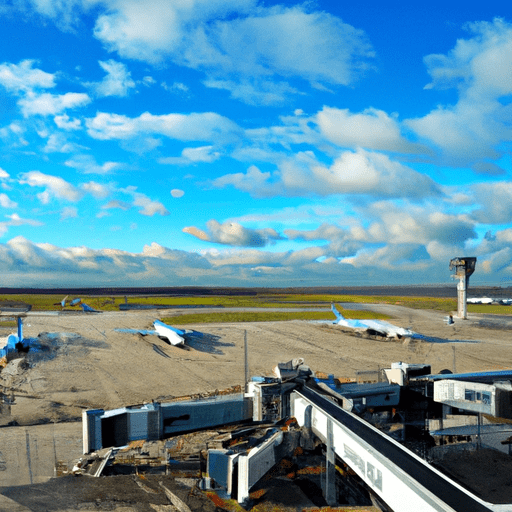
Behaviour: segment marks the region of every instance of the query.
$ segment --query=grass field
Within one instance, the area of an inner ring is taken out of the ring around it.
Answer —
[[[127,300],[133,304],[169,306],[206,306],[230,308],[299,308],[319,306],[327,306],[332,303],[379,303],[396,304],[416,309],[427,309],[449,313],[457,310],[457,299],[448,298],[347,295],[292,294],[271,293],[267,292],[249,296],[242,295],[194,296],[132,296]],[[229,312],[203,313],[199,312],[172,318],[172,322],[178,324],[222,322],[290,320],[294,319],[315,320],[334,320],[334,316],[330,311],[322,312],[298,312],[266,311],[261,313],[253,312]],[[18,294],[0,295],[0,304],[7,302],[20,302],[32,305],[32,311],[62,310],[61,302],[66,292],[58,295],[36,294]],[[126,301],[124,296],[89,296],[81,296],[82,301],[94,308],[104,311],[119,311],[119,305]],[[468,313],[478,313],[512,315],[512,306],[477,305],[468,304]],[[386,318],[385,316],[363,311],[345,310],[344,315],[348,318]],[[66,309],[80,309],[79,305],[72,308],[67,304]],[[70,296],[67,300],[72,300],[75,296]],[[5,321],[0,324],[6,326]]]

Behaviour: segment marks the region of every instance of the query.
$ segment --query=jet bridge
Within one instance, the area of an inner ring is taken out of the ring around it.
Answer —
[[[484,512],[493,511],[508,512],[512,511],[512,505],[496,505],[485,502],[445,476],[402,445],[352,413],[344,410],[329,398],[304,385],[303,389],[292,391],[290,399],[291,412],[301,426],[309,427],[326,444],[327,452],[326,485],[326,499],[333,494],[333,478],[329,484],[329,478],[334,472],[334,454],[341,459],[368,485],[371,490],[395,512],[430,512],[437,511]]]

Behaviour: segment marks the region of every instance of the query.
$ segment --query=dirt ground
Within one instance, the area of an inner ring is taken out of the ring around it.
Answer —
[[[83,410],[93,408],[111,409],[151,401],[215,391],[244,384],[244,335],[248,338],[250,375],[269,375],[274,364],[301,356],[312,370],[333,374],[338,377],[354,377],[357,371],[384,368],[396,361],[431,364],[433,374],[445,369],[459,372],[494,370],[512,367],[512,347],[508,325],[500,319],[490,321],[482,316],[472,315],[449,326],[444,322],[445,314],[431,311],[414,310],[390,304],[366,306],[391,315],[391,322],[426,336],[441,338],[437,343],[412,340],[384,341],[356,337],[333,325],[302,321],[217,324],[199,324],[186,327],[202,332],[204,336],[190,339],[188,350],[171,346],[156,337],[120,332],[115,329],[151,329],[153,319],[194,312],[190,310],[131,311],[110,313],[27,317],[24,322],[24,337],[39,337],[39,350],[28,352],[28,367],[10,365],[9,371],[0,372],[0,384],[7,394],[14,394],[15,404],[3,407],[0,425],[14,425],[0,428],[0,488],[13,485],[35,484],[51,477],[46,469],[38,473],[34,462],[27,472],[27,456],[43,452],[43,439],[47,439],[50,460],[79,457],[81,449],[81,426],[79,422]],[[7,498],[0,496],[0,510],[23,511],[30,509],[7,507]],[[49,429],[47,434],[40,434],[42,427]]]

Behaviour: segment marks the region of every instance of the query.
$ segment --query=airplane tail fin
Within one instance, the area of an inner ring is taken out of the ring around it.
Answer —
[[[345,318],[341,315],[341,314],[336,308],[334,303],[331,303],[331,309],[332,311],[335,315],[338,320],[343,319]]]
[[[84,312],[99,313],[103,312],[99,310],[97,310],[91,307],[84,303],[81,303],[82,308]]]

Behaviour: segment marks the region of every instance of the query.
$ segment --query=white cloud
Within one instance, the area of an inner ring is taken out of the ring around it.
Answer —
[[[320,84],[349,85],[371,66],[366,62],[374,56],[373,51],[364,33],[325,12],[308,12],[304,6],[296,6],[289,8],[275,6],[267,9],[261,8],[252,15],[228,20],[220,20],[207,27],[198,27],[196,31],[191,33],[191,40],[184,52],[184,64],[197,69],[208,69],[208,79],[206,85],[230,89],[233,96],[251,103],[277,104],[286,100],[286,94],[293,90],[286,81],[276,77],[301,77],[315,87]]]
[[[156,84],[156,80],[151,76],[147,75],[149,76],[144,76],[142,80],[142,84],[147,87],[151,87],[152,85]]]
[[[11,209],[13,208],[17,208],[18,204],[10,199],[5,193],[0,193],[0,206],[4,208],[7,208]]]
[[[178,3],[162,0],[87,0],[49,3],[42,0],[32,0],[32,4],[39,13],[51,18],[61,27],[76,25],[80,9],[87,12],[91,6],[100,6],[93,34],[111,51],[116,51],[121,57],[159,64],[168,61],[206,72],[206,86],[228,89],[234,97],[250,103],[277,104],[286,100],[286,94],[299,92],[286,81],[295,76],[309,82],[312,87],[325,89],[326,84],[349,85],[371,66],[367,62],[375,56],[365,34],[327,12],[310,9],[307,4],[289,7],[279,6],[267,7],[256,0],[183,0]]]
[[[63,163],[68,167],[73,168],[85,174],[99,174],[101,175],[110,174],[122,167],[122,164],[118,162],[107,161],[100,165],[96,161],[92,155],[84,154],[80,155],[77,155]]]
[[[290,96],[299,94],[299,90],[286,82],[276,82],[271,80],[243,78],[238,80],[229,80],[214,78],[210,78],[203,81],[204,86],[211,88],[230,91],[232,98],[254,106],[270,106],[279,105],[285,103]]]
[[[123,201],[115,200],[111,200],[106,204],[101,207],[101,208],[105,210],[110,209],[120,209],[125,211],[130,209],[132,205],[128,203]]]
[[[382,200],[360,210],[366,217],[375,219],[367,229],[367,240],[376,243],[382,243],[399,245],[404,244],[419,244],[426,245],[434,240],[442,243],[455,245],[462,249],[467,241],[476,238],[475,223],[467,216],[462,214],[456,215],[450,215],[437,211],[431,206],[396,205]]]
[[[393,271],[395,279],[399,277],[399,273],[409,273],[413,271],[425,273],[430,273],[431,281],[435,282],[435,274],[439,275],[438,264],[433,265],[424,247],[413,244],[403,244],[399,245],[389,245],[373,250],[368,250],[360,251],[356,256],[347,258],[343,260],[343,264],[348,264],[360,269],[371,269],[371,277],[376,281],[380,281],[377,271]]]
[[[43,71],[39,69],[32,68],[36,62],[33,60],[23,60],[18,65],[10,63],[6,63],[0,64],[0,84],[4,86],[9,92],[27,92],[36,89],[46,89],[55,87],[55,75]]]
[[[249,167],[246,173],[238,173],[225,175],[213,180],[212,185],[217,188],[223,188],[230,185],[241,191],[247,192],[256,197],[271,197],[280,193],[284,189],[280,184],[276,184],[269,182],[272,176],[270,172],[263,172],[254,165]]]
[[[397,119],[380,110],[369,108],[360,113],[353,114],[347,109],[324,107],[315,117],[322,134],[329,140],[339,146],[355,149],[361,147],[373,150],[390,151],[405,153],[424,153],[426,148],[410,142],[402,136],[400,125]]]
[[[65,180],[59,177],[44,174],[38,171],[30,171],[30,172],[22,174],[19,180],[20,184],[26,184],[32,187],[43,187],[45,190],[37,195],[42,204],[48,204],[52,198],[60,199],[64,199],[71,202],[76,202],[80,200],[82,196],[82,192]]]
[[[115,50],[123,57],[157,63],[161,62],[167,57],[177,53],[183,49],[183,44],[195,27],[208,20],[224,16],[230,13],[240,12],[256,4],[254,0],[185,0],[178,2],[171,2],[159,0],[122,0],[108,2],[110,10],[97,18],[94,34],[100,40],[111,50]]]
[[[324,196],[335,194],[364,194],[381,197],[422,198],[441,195],[441,188],[429,177],[399,163],[382,154],[359,149],[355,152],[346,151],[339,156],[329,168],[317,160],[312,152],[297,153],[294,160],[283,161],[279,166],[279,171],[272,174],[268,172],[263,173],[253,165],[245,175],[241,173],[223,176],[214,180],[212,185],[219,188],[229,185],[248,192],[257,197],[265,197],[282,194],[290,196],[309,196],[313,194]]]
[[[99,113],[93,118],[86,119],[86,125],[90,136],[99,140],[121,139],[130,139],[142,134],[151,134],[162,135],[176,140],[187,141],[215,140],[221,142],[227,142],[237,138],[241,135],[241,130],[236,124],[225,117],[212,112],[200,113],[192,113],[187,115],[179,114],[155,115],[146,112],[135,118],[131,118],[121,115],[105,113]]]
[[[183,232],[188,233],[201,240],[227,245],[241,247],[263,247],[277,240],[281,240],[284,238],[274,230],[269,228],[263,229],[254,229],[246,228],[235,222],[226,222],[222,224],[215,220],[211,220],[207,222],[207,232],[200,230],[195,227],[184,227]]]
[[[100,0],[27,0],[27,2],[17,2],[18,6],[26,16],[32,14],[31,12],[26,10],[24,5],[29,4],[39,14],[53,19],[57,26],[66,31],[72,30],[79,24],[80,16],[83,12],[94,6],[103,2]]]
[[[66,114],[62,114],[64,115],[59,115],[55,116],[54,121],[57,126],[61,129],[68,131],[81,129],[81,120],[78,118],[71,118]]]
[[[188,96],[189,94],[189,87],[185,84],[181,82],[174,82],[173,84],[169,85],[164,81],[161,85],[163,89],[174,94],[178,94],[182,96]]]
[[[109,196],[110,192],[109,188],[102,184],[92,181],[82,184],[80,188],[94,197],[98,199],[103,199]]]
[[[502,150],[501,142],[512,140],[512,130],[510,126],[512,115],[508,101],[502,102],[502,99],[512,94],[512,82],[510,72],[512,68],[512,25],[500,19],[494,19],[493,22],[481,22],[467,25],[472,38],[458,40],[453,50],[446,55],[428,55],[425,60],[433,80],[426,88],[456,88],[460,97],[455,105],[439,106],[424,117],[406,121],[407,125],[421,137],[437,146],[445,160],[452,165],[466,166],[490,159],[498,159]],[[495,174],[496,168],[491,168],[491,174]],[[477,170],[483,172],[481,165]]]
[[[136,187],[128,187],[120,191],[129,194],[133,197],[133,205],[139,208],[139,213],[146,216],[153,216],[157,214],[164,216],[169,215],[170,213],[161,202],[153,200],[148,197],[144,194],[140,193],[136,191]]]
[[[133,205],[140,208],[139,213],[146,216],[153,216],[157,214],[165,216],[170,214],[170,213],[161,202],[152,200],[143,194],[136,194],[134,197]]]
[[[4,236],[8,231],[10,227],[14,226],[16,227],[25,225],[29,225],[35,227],[44,225],[41,222],[30,219],[24,219],[20,217],[17,213],[12,213],[14,214],[4,216],[10,220],[6,221],[0,221],[0,236]]]
[[[484,224],[505,224],[509,223],[512,217],[512,184],[509,180],[495,183],[483,183],[477,184],[472,187],[475,199],[479,207],[472,213],[472,217],[477,221]]]
[[[70,218],[77,218],[78,216],[78,211],[76,207],[64,207],[61,212],[60,219],[61,221]]]
[[[135,87],[135,82],[131,79],[131,74],[127,69],[125,64],[111,59],[107,61],[99,61],[100,66],[107,74],[101,82],[92,82],[85,84],[92,88],[97,96],[102,97],[113,96],[124,97],[128,96],[129,90]]]
[[[215,150],[213,146],[201,146],[203,147],[189,148],[185,148],[182,150],[181,157],[165,157],[158,160],[160,164],[183,165],[198,163],[211,163],[218,159],[221,155],[220,152]]]
[[[65,134],[59,132],[49,134],[47,142],[43,150],[46,153],[69,153],[76,150],[80,147],[76,144],[69,142]]]
[[[60,95],[55,95],[48,93],[36,94],[38,93],[29,92],[17,102],[24,117],[28,117],[34,115],[39,115],[46,116],[59,114],[67,109],[71,109],[81,107],[87,105],[91,100],[87,94],[83,93],[67,93]]]
[[[170,193],[173,198],[179,198],[183,197],[185,193],[183,190],[179,189],[172,189]]]

